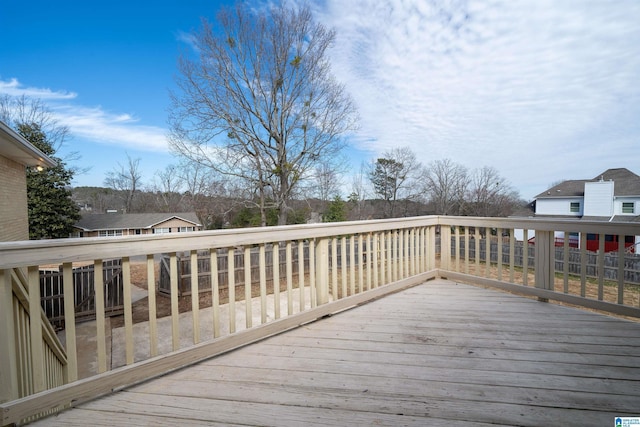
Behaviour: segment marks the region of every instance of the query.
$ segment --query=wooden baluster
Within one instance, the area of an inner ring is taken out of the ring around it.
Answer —
[[[228,294],[229,330],[230,333],[236,333],[236,319],[235,296],[235,252],[234,248],[228,248],[227,252],[228,288]]]
[[[305,310],[305,279],[304,256],[304,241],[300,240],[298,243],[298,277],[299,299],[299,311],[301,312]]]
[[[178,280],[179,282],[178,267],[177,254],[174,252],[170,254],[170,286],[171,308],[172,341],[172,348],[174,352],[180,348],[179,314],[178,293]]]
[[[280,304],[280,251],[278,242],[274,242],[272,247],[273,269],[273,283],[274,305],[274,318],[279,319],[281,315]]]
[[[121,261],[122,268],[124,307],[124,319],[125,325],[124,329],[125,333],[125,363],[129,365],[134,363],[133,325],[132,312],[131,274],[130,273],[130,262],[128,257],[123,257]]]
[[[259,245],[259,269],[260,291],[261,315],[261,324],[267,323],[267,297],[266,274],[266,251],[265,244],[263,243]]]
[[[287,313],[290,317],[293,313],[292,284],[293,280],[292,249],[292,244],[289,240],[286,243],[286,277],[287,299]]]
[[[154,357],[158,355],[158,335],[157,324],[156,301],[155,270],[154,254],[149,254],[147,257],[147,279],[149,322],[150,357]]]
[[[104,281],[103,272],[103,265],[102,260],[94,260],[94,288],[95,296],[96,318],[97,357],[98,363],[98,373],[106,372],[107,368],[106,355],[105,317]]]
[[[63,285],[64,305],[65,337],[67,357],[66,374],[66,382],[75,382],[78,378],[77,345],[75,315],[75,297],[73,278],[73,270],[72,263],[63,263]]]
[[[213,334],[214,338],[220,337],[221,333],[220,328],[220,315],[219,284],[218,259],[218,254],[217,249],[210,249],[210,275],[212,298],[212,312]]]
[[[252,288],[251,265],[251,246],[245,246],[243,259],[244,269],[245,310],[245,325],[248,330],[252,327]]]
[[[192,250],[190,254],[190,271],[191,273],[190,278],[191,292],[192,314],[193,341],[194,345],[200,342],[200,330],[199,299],[199,282],[198,259],[198,255],[197,250]]]

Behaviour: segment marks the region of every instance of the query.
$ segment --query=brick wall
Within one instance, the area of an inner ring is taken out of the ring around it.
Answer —
[[[28,220],[26,182],[26,175],[25,166],[4,157],[0,156],[0,241],[7,241],[28,240],[29,236],[28,231]]]

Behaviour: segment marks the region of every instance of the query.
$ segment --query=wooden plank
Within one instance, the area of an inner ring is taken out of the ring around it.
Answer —
[[[171,376],[188,384],[196,381],[213,382],[228,378],[240,382],[277,382],[277,376],[287,376],[287,372],[305,372],[312,375],[303,375],[293,383],[310,387],[323,385],[314,374],[344,376],[361,376],[363,382],[391,380],[409,380],[419,382],[442,383],[446,388],[458,384],[462,386],[485,386],[498,392],[512,393],[507,388],[520,388],[550,390],[549,394],[565,395],[569,392],[582,393],[579,398],[588,401],[593,393],[606,390],[603,386],[601,378],[567,375],[559,373],[552,375],[540,373],[514,372],[490,366],[492,359],[478,360],[475,366],[450,368],[445,369],[417,364],[398,364],[390,352],[385,355],[389,358],[384,361],[384,369],[380,369],[379,363],[367,364],[360,361],[338,361],[313,358],[313,366],[309,366],[309,361],[296,356],[290,357],[264,357],[241,352],[233,357],[220,358],[212,362],[206,361],[183,373]],[[621,395],[628,395],[627,405],[631,404],[631,399],[640,397],[640,384],[632,379],[621,379],[616,382],[616,394],[608,393],[598,399],[602,409],[606,405],[614,405]],[[549,400],[545,406],[553,405],[553,396],[548,396]],[[293,350],[298,350],[295,344],[288,347]],[[503,401],[508,401],[507,396],[502,396]],[[493,395],[494,399],[498,400],[498,395]],[[544,405],[543,401],[538,401],[539,405]]]
[[[151,417],[155,416],[160,419],[166,416],[175,419],[194,419],[205,425],[210,421],[234,424],[240,417],[244,425],[277,426],[321,425],[330,426],[343,426],[346,419],[350,425],[368,425],[372,423],[382,425],[404,425],[421,426],[428,420],[437,424],[446,423],[446,419],[428,416],[424,410],[414,415],[410,413],[400,413],[387,406],[374,411],[374,404],[367,399],[365,405],[372,411],[358,410],[355,395],[350,397],[345,404],[334,404],[327,408],[317,405],[309,398],[304,401],[304,394],[299,395],[291,404],[287,404],[281,396],[272,389],[266,390],[267,403],[251,401],[232,400],[222,397],[220,399],[185,396],[158,396],[153,400],[149,400],[143,395],[129,393],[112,402],[102,402],[94,407],[97,413],[115,411],[120,404],[126,404],[133,407],[133,412]],[[483,426],[494,425],[461,419],[456,421],[456,425],[464,426]],[[273,412],[274,403],[278,405],[278,413]],[[327,391],[321,401],[327,401]],[[413,403],[417,413],[418,402]],[[314,398],[319,393],[314,393],[309,397]],[[249,393],[252,397],[257,393]]]
[[[402,352],[397,351],[398,347],[371,351],[360,345],[353,347],[339,340],[319,339],[314,343],[308,338],[294,341],[268,340],[261,345],[248,347],[243,355],[255,355],[263,358],[276,357],[291,358],[294,346],[296,356],[308,360],[320,359],[337,363],[348,361],[377,365],[382,360],[390,360],[398,364],[444,369],[477,369],[481,367],[485,370],[497,372],[503,371],[516,373],[520,372],[534,374],[575,376],[589,378],[604,378],[626,380],[640,376],[640,366],[601,365],[596,368],[583,363],[575,363],[569,356],[562,362],[554,359],[534,360],[530,357],[508,358],[508,356],[526,353],[511,350],[501,355],[486,352],[486,358],[475,353],[457,356],[446,353],[431,354],[431,349],[438,344],[436,340],[431,341],[431,346],[416,344],[402,347]],[[227,359],[220,358],[209,362],[224,364]]]

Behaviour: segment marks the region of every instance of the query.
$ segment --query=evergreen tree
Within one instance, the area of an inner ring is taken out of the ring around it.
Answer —
[[[346,205],[339,195],[336,195],[329,205],[327,210],[323,216],[323,222],[339,222],[347,220],[346,209]]]
[[[65,164],[61,159],[54,157],[55,151],[41,127],[35,123],[21,123],[16,127],[19,133],[42,152],[57,162],[56,166],[39,171],[31,168],[27,169],[27,185],[29,232],[29,239],[66,238],[73,230],[73,226],[80,218],[79,209],[71,197],[71,192],[68,188],[73,177],[73,171],[67,168]]]

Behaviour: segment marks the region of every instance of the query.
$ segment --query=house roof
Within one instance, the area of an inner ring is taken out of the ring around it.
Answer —
[[[603,181],[614,181],[614,197],[627,196],[640,196],[640,176],[639,176],[625,168],[615,168],[609,169],[602,173],[591,179],[577,180],[570,180],[564,181],[535,196],[535,199],[560,197],[564,198],[577,197],[583,197],[585,183]]]
[[[109,214],[88,214],[83,216],[74,226],[87,231],[108,230],[131,229],[148,229],[172,219],[180,219],[198,226],[202,226],[194,212],[185,212],[181,213],[149,213],[127,214],[107,213]]]
[[[26,166],[54,167],[57,163],[39,150],[23,137],[17,133],[8,126],[4,122],[0,121],[0,156],[8,158],[16,162]]]

